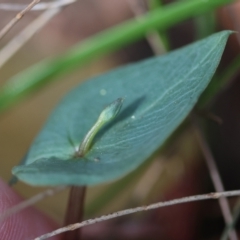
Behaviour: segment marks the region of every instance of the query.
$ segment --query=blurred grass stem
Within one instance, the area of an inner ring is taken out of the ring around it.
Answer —
[[[146,33],[146,38],[150,47],[155,55],[159,55],[165,53],[166,51],[166,49],[162,40],[161,37],[157,31],[153,29],[153,30],[150,31]],[[145,4],[144,0],[127,0],[128,3],[137,20],[141,21],[140,15],[141,16],[147,13],[147,7]]]
[[[45,2],[41,2],[36,5],[32,7],[31,11],[40,11],[52,8],[60,8],[66,5],[68,5],[77,1],[78,0],[55,0],[57,1]],[[0,10],[11,11],[21,11],[26,8],[26,6],[25,4],[9,3],[0,3]]]
[[[105,54],[109,53],[145,37],[146,33],[153,29],[158,29],[163,31],[176,24],[191,17],[199,15],[223,5],[231,2],[234,0],[214,0],[208,1],[196,0],[194,1],[178,2],[164,6],[166,7],[152,11],[141,17],[141,20],[132,20],[102,32],[77,45],[64,54],[57,57],[58,58],[45,60],[20,73],[9,80],[2,88],[0,92],[0,112],[8,109],[20,100],[36,90],[38,90],[61,75],[62,75],[87,63],[87,62]]]
[[[215,161],[209,147],[205,139],[198,123],[196,119],[193,116],[192,120],[194,128],[195,133],[201,149],[205,159],[214,187],[217,192],[222,192],[224,191],[224,187]],[[219,199],[219,202],[220,206],[226,225],[230,224],[233,220],[230,208],[228,202],[228,200],[224,197]],[[233,228],[229,233],[228,235],[230,240],[238,240],[238,237],[236,232]]]
[[[12,19],[0,32],[0,40],[9,32],[11,28],[13,28],[16,23],[29,11],[37,4],[41,1],[39,0],[33,0],[29,5],[15,16],[16,17]]]
[[[51,9],[47,10],[41,14],[38,18],[31,23],[24,29],[15,37],[6,44],[0,52],[0,70],[5,63],[24,45],[34,34],[42,28],[57,14],[61,11],[61,8],[53,8],[55,9]]]

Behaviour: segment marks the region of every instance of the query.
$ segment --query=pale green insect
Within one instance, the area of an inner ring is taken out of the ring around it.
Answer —
[[[119,98],[113,102],[106,107],[101,113],[98,118],[96,122],[86,135],[84,138],[77,151],[76,154],[77,157],[81,157],[85,155],[88,151],[89,150],[93,140],[96,135],[103,126],[107,123],[112,120],[117,116],[121,109],[123,101],[123,98]]]

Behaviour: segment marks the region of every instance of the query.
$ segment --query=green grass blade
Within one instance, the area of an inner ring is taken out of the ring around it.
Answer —
[[[124,23],[108,30],[102,32],[77,45],[64,54],[56,58],[43,61],[24,71],[10,79],[2,88],[0,92],[0,113],[7,109],[8,109],[21,99],[55,79],[59,76],[85,64],[89,61],[100,56],[121,48],[144,37],[146,33],[153,29],[158,29],[163,31],[176,24],[191,17],[197,16],[214,9],[222,5],[234,2],[231,0],[214,0],[208,1],[196,0],[194,1],[180,2],[168,5],[165,7],[151,12],[142,17],[141,21],[135,19]]]

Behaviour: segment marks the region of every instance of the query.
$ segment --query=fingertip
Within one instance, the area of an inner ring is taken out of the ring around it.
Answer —
[[[20,212],[15,214],[4,221],[4,222],[0,223],[0,233],[1,239],[10,240],[22,239],[24,240],[33,239],[43,234],[54,230],[57,226],[52,220],[45,216],[37,210],[32,207],[28,207],[30,208],[25,209]],[[0,179],[0,213],[1,213],[22,201],[21,197],[15,192],[5,183]],[[51,238],[56,240],[60,238]]]

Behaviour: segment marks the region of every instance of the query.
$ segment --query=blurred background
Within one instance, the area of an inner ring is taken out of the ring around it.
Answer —
[[[224,29],[240,30],[240,0],[234,3],[214,10],[203,15],[180,23],[166,31],[156,50],[153,42],[146,38],[89,63],[70,74],[61,78],[26,98],[10,109],[0,115],[0,176],[7,182],[11,177],[11,170],[23,157],[37,134],[58,102],[68,91],[87,79],[126,63],[133,62],[149,57],[155,54],[162,54]],[[196,137],[194,126],[187,120],[156,155],[133,173],[113,183],[88,188],[86,199],[86,211],[85,218],[158,201],[163,201],[181,197],[215,191],[199,142]],[[149,11],[149,1],[135,0],[79,0],[66,6],[26,43],[4,66],[0,66],[0,86],[4,85],[11,77],[35,63],[46,58],[55,56],[67,50],[75,44],[104,30],[145,13]],[[222,212],[217,201],[208,201],[179,205],[123,217],[84,228],[84,239],[116,239],[167,239],[171,240],[214,239],[220,239],[225,225]],[[240,189],[239,171],[240,167],[240,87],[238,66],[227,77],[227,82],[222,89],[198,114],[206,134],[207,143],[210,147],[216,162],[225,190]],[[68,191],[66,190],[37,204],[39,208],[62,225],[68,197]],[[239,56],[239,34],[233,34],[229,41],[218,72],[220,76],[233,68],[231,63]],[[43,12],[31,10],[0,42],[0,49],[4,49],[7,43]],[[25,199],[45,189],[28,186],[20,182],[14,187]],[[0,4],[0,30],[15,16],[17,12],[2,9]],[[238,199],[232,198],[229,203],[231,209],[237,209]],[[27,0],[7,1],[0,0],[0,3],[19,3],[29,4]],[[161,1],[163,6],[175,1]],[[236,224],[236,232],[240,229],[239,223]]]

